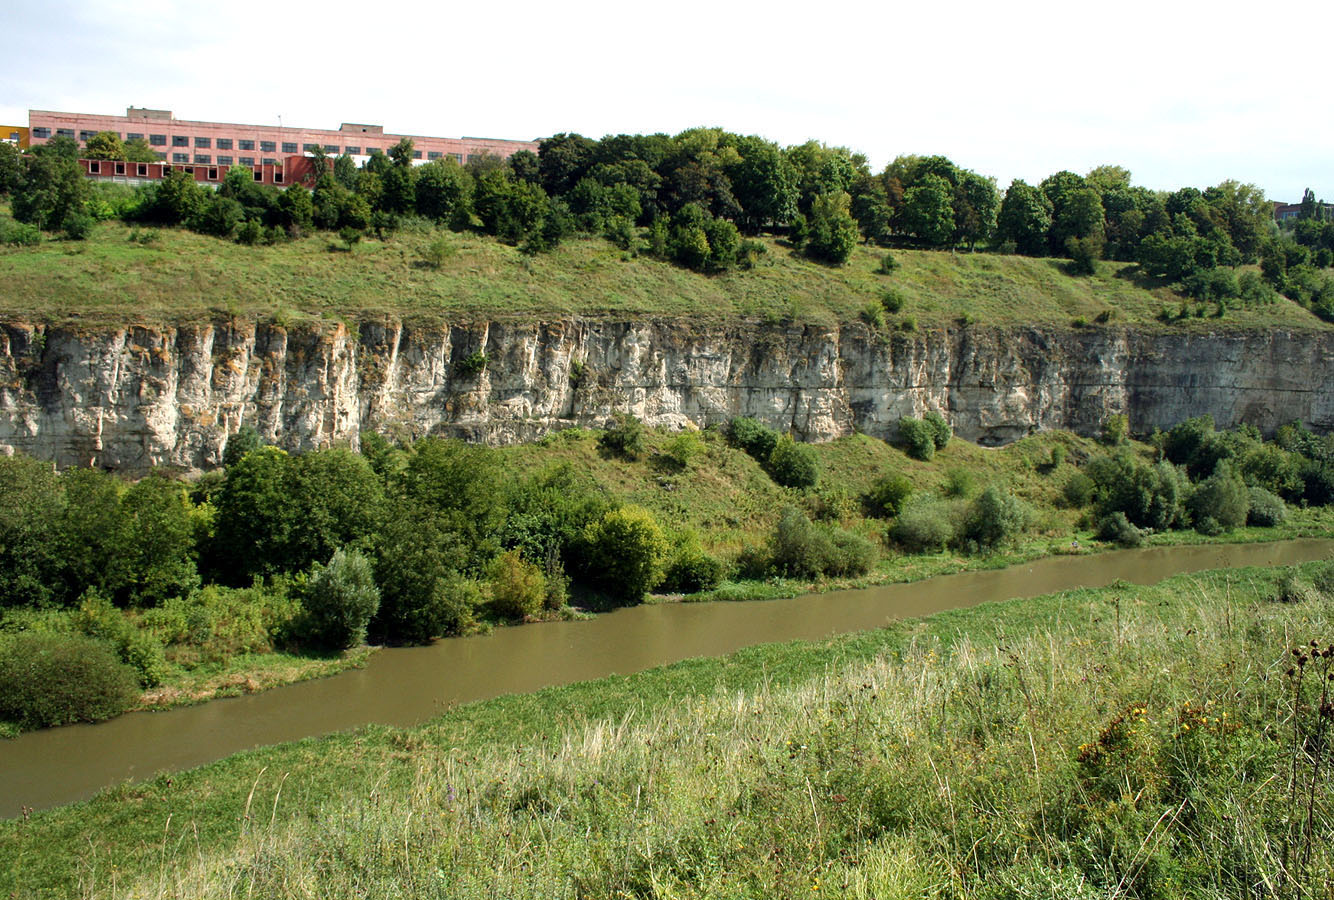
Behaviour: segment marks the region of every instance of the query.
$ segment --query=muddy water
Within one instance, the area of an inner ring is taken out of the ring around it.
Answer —
[[[1148,585],[1175,574],[1212,568],[1288,564],[1325,558],[1334,553],[1334,540],[1302,540],[1263,544],[1158,548],[1048,558],[1008,569],[943,576],[920,582],[762,602],[653,605],[623,609],[590,620],[498,629],[490,635],[442,640],[428,647],[383,650],[363,669],[253,695],[167,711],[129,714],[102,724],[51,729],[0,742],[0,818],[18,815],[21,804],[41,809],[86,798],[107,785],[202,764],[244,749],[375,723],[405,726],[421,722],[454,704],[614,674],[624,674],[691,657],[723,654],[754,643],[810,639],[881,626],[892,620],[998,600],[1108,584],[1117,579]]]

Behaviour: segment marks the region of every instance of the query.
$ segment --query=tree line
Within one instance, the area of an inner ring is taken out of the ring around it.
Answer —
[[[789,147],[716,128],[694,128],[675,135],[613,135],[597,140],[566,132],[541,140],[537,152],[521,151],[504,160],[482,154],[461,165],[449,156],[418,165],[409,139],[359,165],[349,155],[330,159],[317,150],[303,191],[255,184],[248,169],[234,169],[214,193],[180,171],[136,191],[94,190],[80,174],[76,142],[60,137],[21,155],[11,147],[0,149],[0,193],[9,193],[17,221],[80,237],[98,217],[179,226],[247,243],[279,240],[311,228],[342,232],[350,243],[367,231],[386,236],[413,216],[450,229],[479,231],[536,254],[574,235],[601,235],[626,250],[649,253],[699,271],[716,272],[754,265],[766,250],[759,234],[779,234],[804,255],[831,264],[844,264],[858,243],[938,249],[962,248],[1068,258],[1073,273],[1092,273],[1100,259],[1138,263],[1145,275],[1178,285],[1187,295],[1224,304],[1268,302],[1279,292],[1334,318],[1334,284],[1326,271],[1334,261],[1334,224],[1308,189],[1298,219],[1278,227],[1271,204],[1257,186],[1229,180],[1214,186],[1162,192],[1135,185],[1128,170],[1109,164],[1083,174],[1060,171],[1033,186],[1017,178],[1001,193],[993,179],[959,166],[944,156],[900,156],[876,173],[863,154],[813,141]],[[143,149],[125,147],[109,133],[90,139],[86,153],[127,158]]]

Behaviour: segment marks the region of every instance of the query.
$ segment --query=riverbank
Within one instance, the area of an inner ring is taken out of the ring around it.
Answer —
[[[1292,768],[1279,752],[1292,715],[1282,707],[1288,644],[1334,638],[1334,602],[1313,588],[1322,566],[1292,570],[1246,569],[1179,576],[1150,589],[1121,585],[977,607],[820,642],[754,647],[732,655],[458,707],[420,729],[371,728],[240,754],[206,767],[104,792],[94,801],[0,824],[1,890],[37,896],[212,896],[248,888],[266,896],[331,895],[398,884],[407,896],[470,896],[488,884],[511,896],[610,895],[654,874],[658,887],[716,897],[739,880],[770,896],[810,895],[813,883],[846,896],[883,896],[892,889],[947,887],[974,897],[980,872],[1087,886],[1136,878],[1143,897],[1227,883],[1242,873],[1203,865],[1205,848],[1229,847],[1271,880],[1287,780],[1263,774]],[[1125,709],[1144,709],[1124,755],[1091,764],[1082,748],[1119,735]],[[1169,769],[1183,740],[1186,702],[1206,720],[1187,772]],[[1328,811],[1318,807],[1306,877],[1328,873]],[[1113,841],[1104,872],[1089,871],[1079,848],[1094,839]],[[1152,788],[1098,798],[1125,774]],[[1085,812],[1083,820],[1044,821],[1057,808]],[[1230,794],[1229,773],[1247,773],[1249,788]],[[1220,832],[1229,815],[1239,830]],[[1284,583],[1295,570],[1301,590]]]

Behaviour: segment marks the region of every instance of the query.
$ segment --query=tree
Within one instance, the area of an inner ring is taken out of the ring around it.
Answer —
[[[727,167],[726,173],[732,183],[733,194],[743,210],[741,221],[747,232],[755,233],[763,229],[784,225],[798,212],[798,173],[788,156],[774,143],[755,136],[740,138],[736,146],[741,158]]]
[[[0,608],[16,606],[41,606],[64,600],[59,573],[63,565],[59,525],[65,504],[64,492],[51,464],[20,455],[0,457]]]
[[[812,488],[817,484],[819,477],[818,457],[814,449],[808,445],[795,442],[790,436],[784,435],[778,440],[767,461],[767,470],[773,480],[782,486],[801,489]]]
[[[129,138],[124,143],[124,157],[126,161],[140,163],[149,163],[158,161],[158,155],[143,137]]]
[[[1101,242],[1105,235],[1105,217],[1100,194],[1095,189],[1086,186],[1072,188],[1064,194],[1060,206],[1054,205],[1053,221],[1050,233],[1052,246],[1066,249],[1069,240],[1094,237]]]
[[[586,175],[593,164],[596,142],[576,133],[560,133],[539,142],[538,167],[542,186],[548,194],[559,196],[568,192]]]
[[[84,157],[89,159],[108,160],[126,160],[126,149],[118,133],[113,131],[103,131],[97,133],[87,140],[84,150]]]
[[[84,205],[90,193],[87,181],[77,159],[77,145],[70,138],[55,139],[35,149],[29,154],[12,201],[12,215],[19,221],[35,225],[47,231],[54,231],[63,227],[67,219],[84,213]]]
[[[126,490],[120,504],[124,530],[124,542],[120,552],[126,572],[125,597],[132,604],[143,607],[159,606],[170,597],[185,596],[200,584],[196,563],[196,516],[184,484],[156,473],[137,481]]]
[[[965,244],[970,251],[974,249],[977,242],[990,236],[995,226],[1000,201],[993,178],[981,176],[971,171],[962,171],[953,193],[954,225],[953,242]]]
[[[433,160],[418,169],[415,187],[416,195],[416,209],[419,214],[440,222],[448,222],[456,228],[466,227],[472,209],[473,179],[452,157]]]
[[[905,190],[901,220],[905,231],[927,247],[941,247],[950,244],[955,229],[954,212],[952,202],[952,188],[949,182],[937,175],[928,174],[916,185]]]
[[[1042,191],[1016,178],[1007,190],[999,210],[997,222],[997,236],[1000,241],[1013,244],[1016,250],[1022,254],[1037,256],[1045,254],[1047,246],[1047,234],[1051,224],[1052,206]]]
[[[368,624],[380,607],[380,592],[374,580],[372,567],[367,559],[358,552],[338,549],[326,564],[315,566],[298,592],[305,616],[304,631],[307,638],[317,645],[336,650],[342,650],[358,646],[365,641]]]
[[[586,529],[583,542],[585,548],[584,561],[589,578],[603,591],[618,601],[629,604],[638,603],[661,580],[669,546],[659,526],[648,511],[638,506],[626,506],[608,512]]]
[[[291,460],[287,453],[276,447],[265,446],[250,451],[227,468],[224,483],[216,498],[215,534],[212,544],[218,570],[214,575],[222,582],[238,586],[248,584],[254,575],[267,576],[288,570],[286,555],[298,514],[291,502],[290,482]]]
[[[313,145],[308,155],[311,161],[310,168],[305,178],[305,182],[312,187],[318,182],[320,178],[329,172],[329,160],[323,146],[317,143]]]
[[[0,197],[4,197],[9,195],[18,188],[22,174],[23,163],[20,152],[15,144],[5,141],[0,143]]]
[[[347,449],[332,448],[308,452],[292,457],[287,479],[289,500],[293,515],[287,544],[283,551],[284,559],[283,568],[287,571],[299,571],[331,556],[338,548],[366,548],[381,522],[385,500],[381,481],[364,457]]]
[[[850,197],[844,190],[835,193],[818,195],[812,203],[806,250],[807,255],[817,259],[835,264],[841,264],[847,261],[858,241],[859,235],[856,222],[850,214]]]

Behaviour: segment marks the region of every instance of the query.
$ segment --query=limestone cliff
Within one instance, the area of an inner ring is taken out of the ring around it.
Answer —
[[[249,423],[278,445],[294,450],[355,443],[360,429],[404,436],[443,434],[496,444],[532,439],[554,428],[604,424],[612,412],[629,410],[655,426],[703,426],[746,414],[811,441],[828,440],[855,430],[888,438],[900,417],[940,409],[964,439],[1003,444],[1038,429],[1063,428],[1091,434],[1110,413],[1126,412],[1137,433],[1209,412],[1222,427],[1245,421],[1267,429],[1297,418],[1324,432],[1334,427],[1334,334],[1323,332],[1140,332],[1124,329],[992,329],[974,326],[883,337],[863,327],[767,326],[751,323],[705,328],[674,321],[563,320],[535,324],[485,323],[424,328],[396,323],[285,328],[274,324],[236,323],[88,330],[15,324],[0,326],[0,452],[22,451],[66,465],[95,465],[137,473],[157,464],[196,471],[217,465],[228,434]],[[478,352],[488,357],[484,371],[472,375],[458,362]]]

